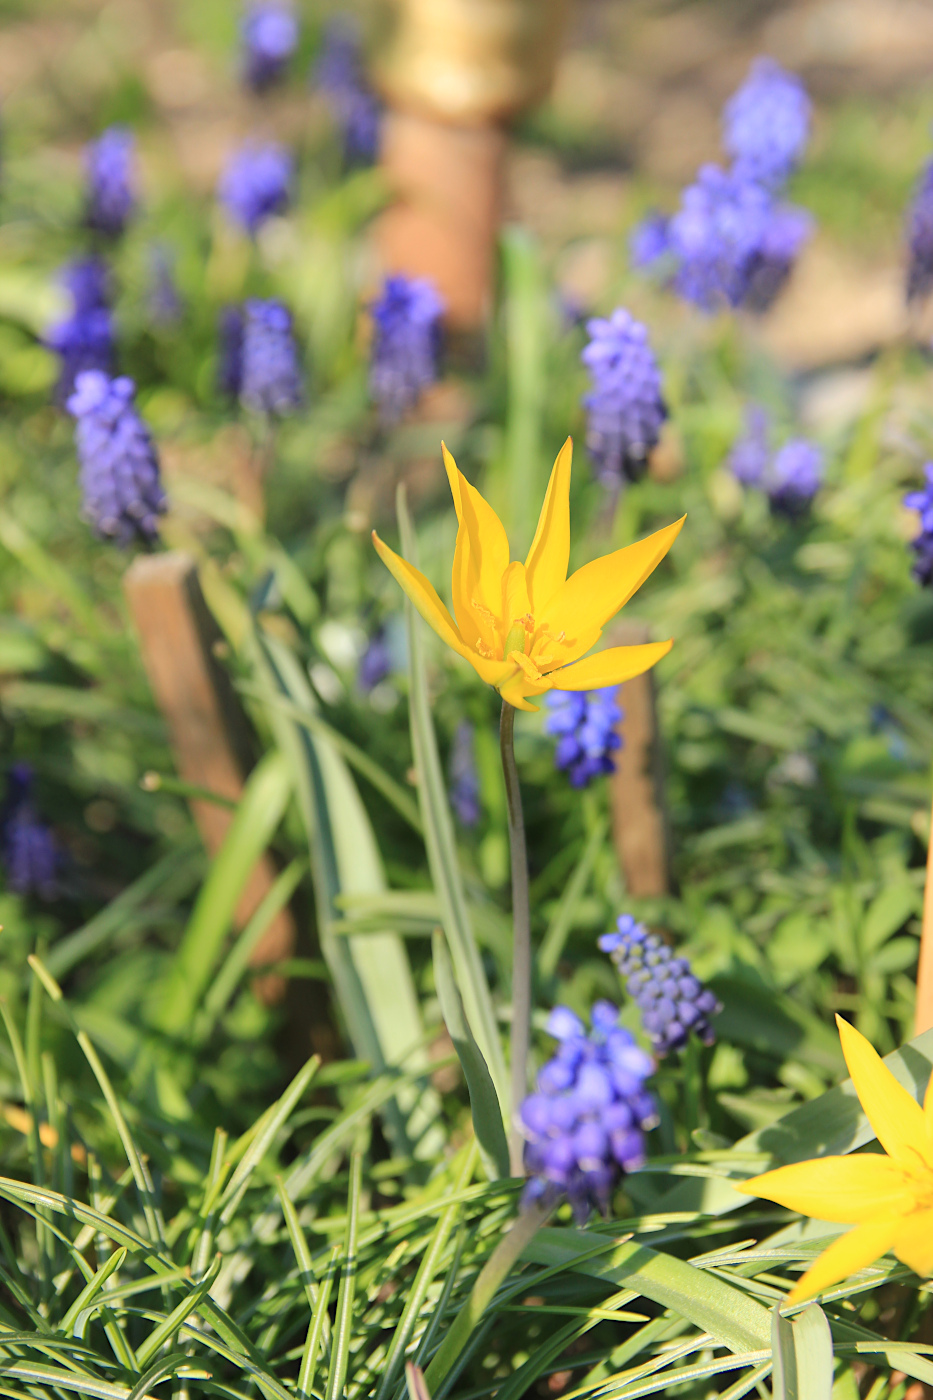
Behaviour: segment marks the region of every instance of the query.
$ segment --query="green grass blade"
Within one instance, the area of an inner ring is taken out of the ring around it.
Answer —
[[[269,1150],[275,1138],[292,1113],[320,1067],[320,1058],[314,1055],[295,1077],[285,1092],[264,1118],[261,1129],[256,1132],[241,1158],[221,1197],[222,1208],[219,1217],[220,1227],[229,1224],[254,1171]],[[235,1144],[229,1155],[235,1155],[237,1149]]]
[[[222,1258],[218,1255],[205,1275],[191,1290],[188,1294],[136,1349],[137,1362],[140,1368],[145,1367],[163,1345],[179,1328],[188,1316],[198,1308],[217,1276]]]
[[[171,1376],[187,1381],[194,1380],[212,1380],[212,1372],[204,1369],[202,1365],[196,1362],[185,1352],[173,1352],[161,1359],[142,1375],[127,1396],[127,1400],[143,1400],[160,1381]]]
[[[508,1177],[510,1173],[508,1147],[504,1129],[502,1111],[488,1067],[476,1043],[465,1015],[444,933],[437,929],[432,938],[432,945],[436,987],[442,1015],[460,1061],[469,1091],[474,1130],[480,1148],[485,1173],[491,1181]]]
[[[281,1177],[276,1177],[276,1190],[291,1243],[293,1248],[309,1306],[313,1314],[318,1305],[318,1289],[315,1282],[315,1272],[310,1251],[295,1208],[285,1189]]]
[[[82,1313],[91,1311],[90,1307],[113,1273],[119,1270],[127,1256],[127,1251],[124,1246],[115,1250],[77,1297],[62,1319],[59,1325],[61,1330],[68,1332],[75,1328],[75,1336],[83,1336],[83,1331],[79,1321]]]
[[[426,848],[432,880],[441,904],[444,927],[448,937],[466,1015],[495,1086],[500,1106],[508,1108],[507,1078],[504,1057],[492,999],[470,919],[459,865],[455,836],[434,729],[422,643],[423,625],[410,602],[405,601],[409,650],[410,720],[419,795],[422,806]],[[417,564],[415,535],[402,486],[396,495],[402,551],[410,563]]]
[[[542,981],[548,981],[554,975],[565,944],[572,927],[578,904],[584,894],[604,842],[608,828],[608,822],[601,818],[591,831],[579,860],[563,892],[540,945],[537,958],[538,978]]]
[[[821,1307],[814,1302],[793,1319],[792,1327],[796,1362],[797,1392],[796,1400],[831,1400],[834,1380],[834,1365],[833,1342],[828,1320]],[[778,1400],[778,1391],[774,1389],[775,1400]]]
[[[272,752],[263,758],[250,776],[222,846],[211,865],[179,947],[163,991],[160,1024],[165,1033],[177,1034],[190,1024],[214,970],[245,884],[282,818],[291,793],[292,780],[289,766],[283,754]]]
[[[360,1198],[362,1186],[362,1152],[357,1148],[351,1158],[347,1227],[343,1255],[344,1259],[331,1346],[331,1358],[324,1400],[339,1400],[343,1395],[347,1375],[352,1334],[352,1317],[357,1275],[357,1238]]]
[[[341,1244],[335,1244],[332,1248],[329,1260],[321,1283],[317,1305],[312,1314],[305,1340],[298,1376],[298,1393],[302,1400],[311,1400],[318,1355],[322,1345],[326,1343],[330,1329],[328,1307],[342,1249]]]

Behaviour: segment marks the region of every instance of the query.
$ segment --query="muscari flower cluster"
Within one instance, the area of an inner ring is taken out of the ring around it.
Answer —
[[[388,424],[396,422],[415,406],[423,391],[438,378],[441,342],[441,319],[445,306],[430,280],[396,275],[386,279],[381,297],[371,307],[373,334],[369,380],[371,393],[383,422]]]
[[[252,299],[245,302],[241,345],[239,397],[242,405],[250,411],[280,416],[290,413],[300,406],[303,396],[301,377],[290,312],[279,301]]]
[[[21,895],[36,893],[45,899],[55,896],[61,854],[53,833],[37,813],[33,798],[34,776],[30,765],[20,763],[13,766],[9,775],[7,790],[0,819],[0,851],[10,889]]]
[[[371,635],[360,659],[357,674],[357,682],[361,691],[368,695],[378,685],[387,679],[391,671],[391,657],[387,633],[384,626],[379,626]]]
[[[261,0],[248,8],[241,25],[242,65],[244,80],[255,92],[265,91],[281,78],[298,42],[298,26],[296,18],[290,6],[270,0]]]
[[[919,512],[920,531],[910,543],[914,558],[912,571],[915,578],[921,585],[926,586],[933,584],[933,461],[924,466],[925,484],[922,489],[908,493],[904,498],[904,507]]]
[[[379,148],[381,113],[380,105],[366,78],[358,35],[354,27],[344,19],[334,19],[326,29],[322,48],[314,73],[314,80],[327,101],[334,119],[342,135],[344,156],[348,163],[366,164],[375,161]]]
[[[61,358],[55,394],[62,405],[73,390],[77,375],[86,370],[111,371],[114,357],[113,321],[109,305],[109,275],[105,263],[96,255],[76,260],[66,266],[60,275],[60,281],[71,298],[72,306],[70,314],[50,327],[45,336],[45,344]]]
[[[467,828],[475,827],[479,822],[481,814],[479,778],[476,765],[473,726],[467,721],[460,721],[455,733],[449,760],[450,803],[460,823]]]
[[[806,511],[822,483],[824,468],[823,452],[817,445],[803,438],[790,439],[772,455],[769,444],[769,426],[767,416],[759,406],[752,406],[747,410],[745,431],[735,443],[729,458],[729,465],[733,475],[745,486],[760,488],[767,495],[773,512],[790,517],[797,517]]]
[[[624,1174],[640,1167],[645,1159],[644,1134],[658,1121],[653,1100],[645,1085],[653,1069],[651,1058],[636,1044],[630,1032],[620,1026],[617,1008],[601,1000],[592,1007],[590,1032],[567,1007],[556,1007],[550,1014],[547,1030],[560,1042],[554,1056],[539,1072],[536,1089],[521,1105],[521,1119],[526,1139],[524,1158],[528,1176],[522,1204],[550,1206],[566,1195],[578,1223],[584,1223],[593,1208],[608,1214],[612,1197]]]
[[[135,142],[131,132],[121,127],[110,127],[85,149],[86,180],[87,178],[85,222],[92,230],[114,239],[123,232],[135,208],[136,196]]]
[[[232,219],[253,238],[267,219],[286,210],[290,201],[293,172],[293,162],[290,153],[278,143],[263,144],[247,143],[234,153],[224,170],[218,189],[218,197]]]
[[[715,1038],[709,1019],[721,1008],[715,997],[692,973],[688,959],[675,956],[672,948],[628,914],[618,917],[616,932],[603,935],[597,942],[601,950],[609,953],[621,976],[627,979],[626,988],[639,1007],[643,1028],[651,1039],[656,1053],[660,1055],[684,1048],[691,1033],[707,1045]]]
[[[599,480],[610,486],[639,479],[644,473],[650,451],[656,445],[667,411],[662,395],[661,377],[645,326],[623,308],[617,308],[609,319],[595,318],[586,323],[590,340],[580,355],[591,376],[592,388],[582,401],[587,411],[587,445]]]
[[[908,304],[924,299],[933,289],[933,160],[923,171],[908,211],[907,230],[908,264],[907,268],[906,295]]]
[[[771,305],[785,283],[813,224],[807,212],[781,202],[781,187],[803,154],[809,129],[810,103],[800,82],[769,59],[759,59],[745,83],[725,107],[724,144],[734,163],[728,170],[714,164],[703,165],[694,183],[683,192],[680,209],[670,220],[653,214],[633,233],[632,258],[637,266],[656,269],[685,299],[710,312],[725,306],[764,311]]]
[[[135,383],[127,377],[110,378],[100,371],[85,371],[77,376],[74,392],[67,401],[68,410],[76,420],[75,433],[84,501],[83,513],[99,535],[125,546],[137,539],[149,544],[158,534],[158,516],[166,511],[167,502],[161,485],[159,464],[152,438],[134,405]]]
[[[545,722],[545,732],[557,737],[554,760],[557,769],[567,772],[571,785],[577,788],[584,788],[597,776],[611,774],[616,766],[612,756],[621,746],[622,740],[616,729],[624,714],[617,702],[618,687],[609,687],[588,692],[552,691],[545,699],[550,712]]]

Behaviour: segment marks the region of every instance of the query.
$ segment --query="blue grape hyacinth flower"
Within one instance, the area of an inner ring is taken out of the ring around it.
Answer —
[[[481,814],[479,777],[476,764],[474,728],[465,719],[458,724],[451,749],[449,764],[449,795],[451,806],[461,824],[468,829],[474,827],[479,823]]]
[[[550,1014],[547,1031],[559,1041],[555,1056],[540,1069],[535,1092],[522,1102],[520,1117],[526,1139],[524,1162],[528,1178],[522,1200],[524,1206],[552,1206],[565,1196],[579,1225],[585,1222],[593,1208],[608,1215],[613,1195],[625,1173],[637,1170],[645,1161],[645,1134],[657,1121],[655,1104],[645,1085],[654,1068],[650,1057],[636,1044],[630,1032],[619,1025],[618,1010],[602,1000],[592,1007],[590,1032],[569,1008],[558,1006]]]
[[[654,210],[634,227],[629,237],[629,254],[631,263],[634,268],[652,270],[669,257],[671,252],[670,233],[670,217]]]
[[[61,358],[55,394],[58,403],[63,405],[73,390],[77,375],[86,370],[111,371],[115,353],[112,315],[109,306],[109,274],[106,264],[96,255],[71,261],[60,273],[60,281],[71,297],[72,307],[69,315],[52,325],[45,334],[44,344]]]
[[[609,319],[595,318],[586,323],[590,339],[580,356],[590,374],[592,387],[582,400],[587,412],[587,444],[598,478],[608,485],[619,485],[625,480],[639,480],[646,470],[649,453],[656,444],[667,415],[659,368],[648,338],[647,328],[623,308],[617,308]]]
[[[907,228],[908,263],[906,285],[906,295],[908,304],[924,299],[933,289],[933,162],[929,162],[918,184],[908,211]]]
[[[248,86],[257,92],[265,91],[281,78],[297,46],[299,34],[297,19],[290,5],[270,0],[260,0],[249,7],[241,23],[242,65],[244,79]]]
[[[124,230],[136,207],[136,149],[133,134],[125,127],[113,126],[103,132],[99,138],[89,144],[85,150],[86,192],[85,222],[92,229],[110,238],[118,237]]]
[[[545,723],[545,732],[557,737],[554,759],[556,768],[567,772],[572,787],[584,788],[597,776],[610,774],[616,769],[612,754],[621,747],[622,741],[616,727],[623,718],[623,712],[617,703],[618,687],[610,687],[588,692],[551,691],[544,697],[549,713]]]
[[[11,768],[0,820],[0,850],[9,888],[20,895],[36,894],[46,899],[53,898],[57,892],[57,877],[61,861],[61,853],[54,834],[36,810],[33,798],[34,774],[29,764],[18,763]]]
[[[760,57],[754,61],[747,79],[726,104],[723,114],[723,143],[738,175],[774,187],[782,185],[800,162],[808,142],[812,110],[810,100],[801,80],[768,57]]]
[[[345,160],[351,164],[372,164],[378,157],[382,109],[366,77],[358,31],[344,18],[335,18],[327,25],[321,51],[313,73],[313,80],[325,98],[342,137]]]
[[[289,152],[278,143],[255,144],[251,142],[240,147],[229,159],[218,187],[218,197],[232,219],[252,237],[256,235],[263,223],[271,217],[284,212],[289,207],[293,174],[293,161]]]
[[[392,669],[392,661],[387,632],[385,626],[379,626],[371,635],[359,661],[357,680],[360,690],[367,695],[378,685],[387,679]]]
[[[805,210],[787,204],[775,206],[763,229],[758,247],[748,267],[746,288],[741,304],[752,311],[762,313],[770,309],[787,282],[799,255],[813,231],[813,220]]]
[[[216,377],[218,390],[224,397],[235,399],[239,397],[242,382],[244,317],[242,307],[230,305],[223,308],[218,316],[218,348]]]
[[[910,544],[914,557],[912,572],[916,580],[923,586],[930,586],[933,582],[933,462],[928,462],[924,468],[925,484],[922,489],[910,492],[903,498],[904,507],[919,512],[920,530]]]
[[[149,430],[140,417],[134,405],[135,383],[127,377],[112,378],[99,371],[85,371],[77,376],[74,393],[68,398],[67,409],[76,420],[76,440],[84,502],[83,513],[99,535],[126,547],[135,539],[150,544],[158,534],[158,516],[164,513],[168,504],[161,484],[159,462]]]
[[[769,419],[764,409],[757,405],[751,405],[746,409],[744,431],[734,443],[728,459],[728,466],[736,480],[746,486],[761,487],[770,459],[769,434]]]
[[[797,438],[787,442],[778,450],[764,476],[763,484],[774,512],[792,517],[799,516],[807,510],[822,483],[824,468],[824,454],[817,445],[805,439]]]
[[[639,1007],[643,1027],[659,1056],[683,1048],[692,1033],[705,1044],[711,1044],[715,1037],[709,1019],[721,1009],[714,995],[692,974],[689,962],[686,958],[676,956],[671,948],[630,915],[624,913],[617,921],[617,931],[601,936],[598,941],[599,948],[610,955],[621,976],[626,979],[626,989]]]
[[[441,342],[441,319],[445,305],[430,280],[397,275],[386,278],[381,297],[371,307],[373,326],[369,383],[371,393],[383,423],[395,423],[415,406],[424,390],[438,379]]]
[[[241,352],[241,372],[239,394],[241,404],[251,411],[281,416],[294,412],[303,402],[303,387],[290,313],[282,303],[272,300],[251,299],[245,303]]]

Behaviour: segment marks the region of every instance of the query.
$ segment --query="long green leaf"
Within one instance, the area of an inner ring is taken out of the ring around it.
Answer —
[[[326,1335],[329,1331],[329,1321],[328,1308],[338,1262],[342,1249],[341,1244],[335,1244],[332,1248],[329,1260],[321,1284],[318,1301],[309,1324],[299,1369],[298,1384],[298,1393],[302,1400],[310,1400],[314,1381],[317,1359],[322,1342],[326,1341]]]
[[[173,1310],[149,1335],[136,1349],[137,1361],[140,1368],[145,1367],[163,1345],[179,1328],[188,1316],[196,1310],[210,1289],[220,1269],[221,1257],[218,1255],[207,1272]]]
[[[90,1306],[101,1291],[112,1274],[121,1267],[128,1253],[125,1246],[114,1251],[83,1289],[62,1319],[60,1326],[62,1330],[69,1331],[74,1327],[76,1336],[82,1336],[82,1314],[90,1311]]]
[[[294,1078],[285,1093],[265,1116],[261,1128],[253,1137],[225,1188],[221,1197],[222,1207],[218,1223],[222,1226],[229,1224],[253,1173],[268,1151],[278,1133],[291,1115],[320,1066],[320,1058],[314,1055]]]
[[[474,1130],[480,1148],[484,1169],[490,1180],[506,1178],[510,1175],[508,1147],[504,1129],[502,1111],[488,1067],[477,1045],[465,1016],[444,932],[437,930],[432,939],[435,982],[442,1015],[460,1061],[469,1092]]]
[[[357,1149],[353,1154],[351,1160],[347,1226],[343,1256],[344,1260],[331,1345],[331,1356],[325,1400],[339,1400],[343,1393],[347,1374],[352,1333],[352,1317],[356,1286],[357,1262],[357,1242],[360,1196],[362,1187],[362,1152]]]
[[[179,1033],[190,1023],[218,960],[244,886],[283,816],[292,788],[290,768],[284,755],[275,751],[265,756],[250,775],[235,815],[199,895],[164,988],[159,1018],[162,1029],[169,1034]]]
[[[451,950],[467,1020],[489,1070],[502,1110],[508,1110],[508,1083],[503,1052],[494,1007],[471,922],[462,881],[453,826],[434,729],[422,643],[422,624],[411,603],[405,600],[409,651],[410,723],[427,853],[432,879],[441,905],[443,922]],[[417,564],[415,536],[403,488],[398,488],[397,505],[402,551],[411,564]]]

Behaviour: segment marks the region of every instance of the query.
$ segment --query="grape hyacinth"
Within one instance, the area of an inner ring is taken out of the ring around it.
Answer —
[[[149,544],[157,536],[157,519],[168,507],[161,484],[158,459],[151,436],[134,405],[135,383],[127,377],[110,378],[100,371],[85,371],[77,376],[74,393],[68,398],[67,407],[76,420],[76,445],[81,466],[80,477],[84,498],[84,514],[98,534],[125,546],[137,539]]]
[[[290,313],[281,303],[273,300],[252,299],[245,303],[244,310],[239,398],[244,407],[253,411],[280,416],[293,412],[301,405],[303,398],[302,384]]]
[[[327,25],[321,52],[314,71],[314,81],[327,100],[333,117],[342,135],[345,159],[348,163],[371,164],[376,160],[379,151],[381,107],[366,78],[358,35],[354,27],[344,19],[337,18]]]
[[[922,176],[909,209],[907,227],[908,261],[906,295],[908,304],[924,299],[933,289],[933,162],[929,162]]]
[[[770,309],[788,280],[798,257],[813,229],[813,220],[805,210],[789,205],[776,205],[764,227],[758,247],[748,266],[746,288],[741,304],[752,311],[762,313]]]
[[[550,712],[545,723],[546,732],[558,738],[554,758],[556,768],[567,772],[571,785],[576,788],[586,787],[596,776],[613,773],[615,766],[612,754],[621,747],[622,741],[616,729],[624,714],[617,702],[617,686],[586,692],[550,691],[545,698]]]
[[[802,81],[768,57],[759,57],[753,64],[746,80],[726,104],[723,114],[723,144],[739,176],[758,181],[773,188],[782,185],[800,162],[808,140],[811,116],[811,104]]]
[[[810,504],[821,484],[824,470],[823,453],[819,447],[804,439],[792,439],[779,449],[764,476],[763,483],[773,511],[792,517],[802,514]]]
[[[267,219],[286,210],[289,204],[293,174],[293,162],[290,153],[278,143],[257,144],[247,143],[234,153],[228,162],[218,188],[218,196],[231,218],[253,238]]]
[[[671,253],[670,234],[670,218],[658,212],[652,212],[637,225],[632,232],[629,242],[629,253],[632,266],[638,269],[653,269]]]
[[[670,222],[671,250],[676,262],[674,285],[682,296],[708,312],[725,305],[735,307],[741,304],[747,292],[749,272],[761,247],[772,205],[771,197],[763,187],[709,163],[700,169],[696,181],[683,192],[681,206]]]
[[[85,222],[92,229],[110,238],[118,237],[124,230],[136,206],[135,138],[127,128],[115,126],[109,128],[95,141],[89,144],[85,151],[85,163],[87,180]]]
[[[223,396],[234,399],[239,397],[242,382],[244,319],[242,308],[235,306],[226,306],[220,313],[218,320],[218,341],[217,386]]]
[[[667,411],[663,398],[660,373],[645,327],[623,308],[617,308],[609,319],[595,318],[586,323],[590,341],[580,355],[590,374],[593,389],[582,399],[588,415],[586,441],[599,479],[606,485],[618,485],[624,480],[637,481],[646,471],[648,455],[657,442]]]
[[[751,405],[746,409],[744,433],[735,441],[727,463],[733,475],[744,486],[761,486],[770,459],[769,442],[769,421],[764,409],[756,405]]]
[[[250,6],[243,19],[241,29],[243,77],[248,86],[258,93],[264,91],[280,79],[297,46],[298,38],[298,26],[296,18],[290,6],[270,0],[260,0]]]
[[[617,921],[617,932],[604,935],[597,940],[599,948],[610,955],[621,976],[627,979],[626,988],[640,1009],[643,1028],[649,1036],[658,1055],[683,1048],[692,1033],[705,1044],[711,1044],[715,1038],[709,1019],[721,1009],[714,995],[693,976],[687,959],[675,956],[673,950],[630,915],[624,913]]]
[[[391,659],[386,628],[380,625],[371,635],[359,662],[357,677],[359,688],[368,695],[375,687],[387,679],[391,671]]]
[[[619,1025],[617,1008],[601,1000],[592,1007],[590,1033],[567,1007],[557,1006],[550,1014],[547,1029],[559,1042],[556,1054],[540,1071],[535,1092],[523,1101],[520,1116],[526,1138],[524,1161],[529,1178],[522,1199],[523,1206],[539,1205],[548,1208],[566,1195],[578,1224],[583,1224],[593,1208],[608,1215],[612,1197],[624,1174],[638,1169],[645,1162],[645,1134],[657,1121],[655,1105],[644,1084],[654,1069],[650,1057],[636,1045],[631,1033]]]
[[[904,507],[918,512],[920,517],[920,531],[910,543],[914,556],[912,572],[915,579],[923,586],[930,586],[933,582],[933,462],[929,462],[924,466],[925,485],[922,489],[908,493],[903,499]]]
[[[46,900],[55,896],[61,854],[52,831],[39,817],[33,802],[33,773],[30,765],[18,763],[10,771],[7,791],[0,817],[0,852],[6,872],[9,888],[21,895],[36,893]]]
[[[384,424],[395,423],[415,406],[423,391],[438,379],[441,338],[441,318],[445,305],[430,281],[398,275],[386,278],[381,298],[371,306],[373,325],[370,373],[370,390]]]
[[[60,280],[72,299],[72,310],[68,316],[52,325],[46,333],[43,343],[59,356],[61,361],[55,395],[57,401],[63,405],[73,390],[77,375],[86,370],[111,371],[114,358],[114,342],[112,316],[109,307],[109,273],[102,259],[92,256],[73,261],[62,270]]]
[[[461,721],[456,730],[451,750],[449,765],[450,788],[449,793],[451,806],[463,827],[472,828],[478,824],[481,816],[479,779],[476,766],[473,726],[467,721]]]

